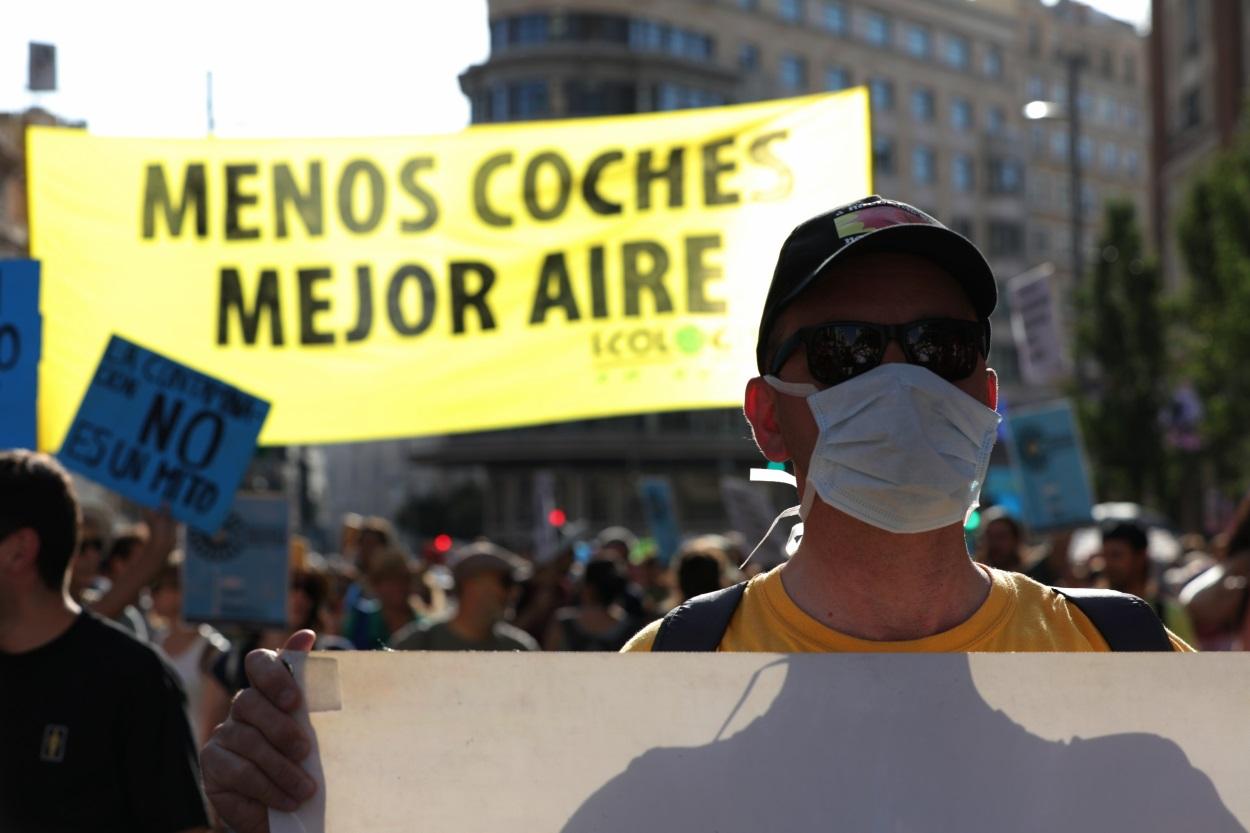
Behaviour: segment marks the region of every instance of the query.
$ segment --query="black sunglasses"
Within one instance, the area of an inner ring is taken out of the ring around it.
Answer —
[[[769,374],[775,376],[798,347],[804,346],[809,372],[815,380],[826,386],[837,385],[879,366],[891,340],[899,343],[909,363],[923,367],[949,381],[965,379],[973,373],[984,350],[985,331],[982,322],[942,318],[935,318],[894,325],[846,321],[830,322],[801,328],[786,339],[776,351]]]

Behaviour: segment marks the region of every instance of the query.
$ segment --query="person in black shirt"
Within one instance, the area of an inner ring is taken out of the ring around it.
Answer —
[[[0,716],[0,831],[7,833],[60,833],[64,831],[159,833],[207,829],[208,821],[194,742],[184,710],[184,695],[174,672],[153,650],[114,624],[80,608],[67,594],[67,567],[76,544],[79,508],[67,475],[50,457],[23,451],[0,452]],[[172,547],[174,523],[167,515],[152,517],[153,543]]]

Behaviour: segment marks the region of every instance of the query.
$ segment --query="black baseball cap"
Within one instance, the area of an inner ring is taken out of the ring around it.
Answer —
[[[958,280],[966,292],[985,330],[985,351],[988,356],[990,340],[989,318],[997,303],[997,288],[993,273],[984,257],[972,242],[924,212],[908,204],[873,195],[809,219],[794,229],[782,245],[761,318],[757,343],[757,366],[761,374],[767,372],[767,346],[771,330],[781,312],[837,260],[849,253],[890,252],[913,254],[936,262]]]

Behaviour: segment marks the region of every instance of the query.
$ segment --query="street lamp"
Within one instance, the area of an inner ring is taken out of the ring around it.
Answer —
[[[1071,250],[1074,287],[1079,285],[1084,276],[1082,169],[1080,150],[1080,75],[1086,59],[1079,53],[1068,53],[1063,58],[1067,72],[1067,105],[1046,101],[1030,101],[1023,108],[1023,116],[1029,120],[1067,120],[1068,132],[1070,179]]]

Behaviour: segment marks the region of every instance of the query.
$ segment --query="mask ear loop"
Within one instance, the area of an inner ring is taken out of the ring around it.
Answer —
[[[778,523],[785,518],[806,515],[805,510],[801,504],[787,508],[775,517],[765,534],[755,546],[738,568],[740,570],[744,569],[754,555],[771,535]],[[781,483],[797,487],[797,481],[794,475],[782,470],[753,468],[750,472],[750,480],[756,482],[772,482]],[[793,555],[797,548],[803,532],[803,525],[801,521],[792,528],[785,549],[787,556]]]

